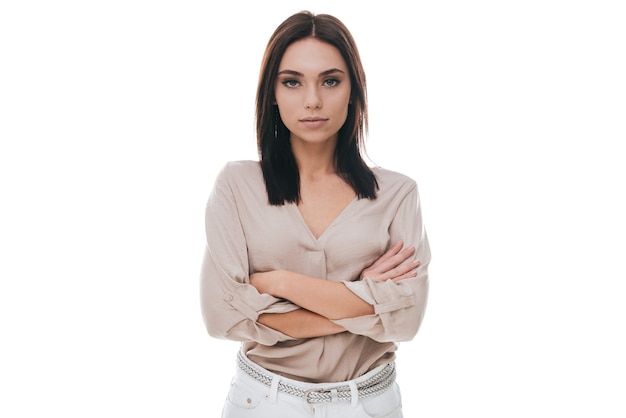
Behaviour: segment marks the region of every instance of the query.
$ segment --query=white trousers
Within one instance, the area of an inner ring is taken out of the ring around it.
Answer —
[[[337,387],[357,384],[370,378],[382,370],[384,365],[377,368],[360,377],[349,382],[342,382],[331,384],[316,384],[297,381],[278,376],[245,359],[252,365],[273,378],[273,386],[269,387],[250,376],[237,367],[222,413],[222,418],[301,418],[402,418],[401,397],[398,385],[394,383],[390,388],[378,395],[349,401],[338,400],[322,404],[309,404],[302,398],[278,391],[278,382],[281,381],[306,390],[323,388],[330,389]]]

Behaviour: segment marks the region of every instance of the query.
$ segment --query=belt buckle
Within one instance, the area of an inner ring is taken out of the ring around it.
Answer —
[[[316,389],[309,389],[304,392],[304,399],[306,403],[310,405],[319,403],[323,403],[327,401],[323,400],[320,400],[310,399],[310,395],[314,393],[317,393],[321,395],[324,394],[330,394],[331,392],[332,391],[326,389],[320,388]]]

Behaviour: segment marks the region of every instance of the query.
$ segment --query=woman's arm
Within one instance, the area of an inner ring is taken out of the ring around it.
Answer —
[[[308,311],[304,309],[301,309],[287,313],[267,314],[259,315],[258,322],[268,327],[294,338],[300,339],[307,338],[311,338],[336,334],[346,331],[345,329],[326,318],[313,312]]]
[[[351,318],[374,314],[374,307],[351,291],[341,282],[335,282],[308,276],[284,270],[276,270],[267,272],[251,274],[250,283],[261,293],[288,300],[297,305],[331,320]],[[362,279],[366,277],[376,281],[399,280],[415,277],[415,270],[419,265],[419,261],[401,264],[414,254],[415,250],[413,247],[402,249],[403,243],[399,241],[361,274]],[[272,328],[281,330],[268,325]]]
[[[251,282],[261,294],[268,294],[278,298],[286,299],[299,306],[329,319],[340,319],[371,314],[374,312],[372,306],[357,296],[341,283],[312,277],[284,270],[276,270],[263,273],[257,273],[250,276]]]
[[[214,187],[207,202],[205,222],[207,243],[200,273],[200,299],[202,316],[208,332],[214,337],[238,341],[253,341],[270,346],[282,341],[292,340],[293,338],[279,331],[258,322],[258,317],[263,314],[272,313],[284,313],[299,309],[299,307],[267,294],[261,294],[249,284],[249,265],[246,238],[239,217],[238,203],[231,185],[237,178],[246,174],[238,163],[228,163],[217,176]]]
[[[389,229],[390,238],[394,240],[402,239],[416,247],[414,258],[422,261],[416,271],[417,275],[405,280],[379,282],[371,275],[364,277],[360,281],[346,282],[345,285],[353,292],[374,305],[375,315],[335,320],[334,322],[346,328],[348,332],[366,336],[380,342],[395,342],[411,340],[419,329],[425,314],[429,285],[428,267],[431,260],[431,255],[427,235],[422,221],[421,208],[417,187],[413,181],[405,185],[410,188],[395,214]]]

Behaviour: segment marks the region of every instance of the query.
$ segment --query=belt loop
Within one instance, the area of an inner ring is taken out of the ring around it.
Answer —
[[[351,396],[351,407],[355,409],[358,405],[359,397],[359,395],[356,383],[355,384],[354,380],[351,380],[347,382],[350,388]]]
[[[277,401],[278,392],[280,377],[280,375],[276,374],[273,378],[271,383],[270,392],[270,403],[275,404]]]

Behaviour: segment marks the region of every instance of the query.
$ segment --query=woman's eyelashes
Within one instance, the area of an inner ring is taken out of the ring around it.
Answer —
[[[288,88],[296,88],[300,86],[301,86],[301,84],[299,80],[293,79],[286,79],[281,81],[281,84]],[[326,79],[322,82],[322,86],[331,88],[339,85],[341,81],[339,79],[333,78],[328,78],[330,79]]]
[[[282,80],[281,83],[285,86],[289,88],[295,88],[299,86],[300,85],[299,81],[292,79],[285,79],[287,80]]]

